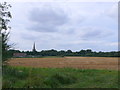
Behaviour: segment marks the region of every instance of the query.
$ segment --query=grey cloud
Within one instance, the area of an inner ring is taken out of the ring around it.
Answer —
[[[45,8],[40,8],[42,9],[38,8],[34,8],[30,13],[29,19],[32,23],[33,22],[31,26],[29,28],[30,30],[34,30],[40,32],[54,32],[58,30],[57,26],[58,27],[61,26],[67,23],[69,19],[66,13],[63,11],[59,9],[55,10],[57,9],[47,7]]]
[[[29,29],[32,30],[34,30],[38,32],[54,32],[58,29],[54,26],[44,25],[39,24],[35,24],[35,25],[30,27]]]
[[[102,34],[102,32],[98,30],[94,31],[92,31],[86,32],[83,36],[83,38],[96,38],[101,36]]]
[[[92,39],[97,40],[103,40],[103,38],[106,40],[110,39],[111,37],[115,36],[115,34],[112,30],[104,28],[96,27],[92,26],[94,27],[90,26],[91,27],[84,27],[80,29],[83,33],[82,35],[77,34],[82,37],[79,38],[83,39],[87,39],[88,40]]]
[[[107,15],[112,18],[117,19],[118,19],[118,4],[116,2],[115,6],[114,4],[110,10],[108,10]]]
[[[20,36],[24,39],[30,40],[34,40],[38,37],[30,34],[23,34]]]
[[[86,26],[79,29],[80,32],[81,30],[80,34],[79,34],[76,36],[83,40],[94,39],[96,39],[102,37],[104,33],[104,31],[99,29],[98,27],[88,27]]]
[[[89,42],[87,43],[82,42],[84,43],[72,44],[73,43],[69,44],[60,44],[59,47],[62,48],[66,49],[66,50],[70,49],[73,50],[77,51],[75,50],[80,51],[82,49],[90,49],[95,50],[95,47],[101,44],[94,43],[96,44],[90,43]]]

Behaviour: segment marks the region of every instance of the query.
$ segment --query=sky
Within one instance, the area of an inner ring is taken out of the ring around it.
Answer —
[[[33,46],[34,41],[36,44],[36,48],[38,51],[45,50],[55,49],[56,50],[66,50],[79,51],[82,49],[91,49],[94,51],[117,51],[118,49],[118,10],[117,12],[118,7],[118,3],[116,2],[65,2],[15,2],[11,2],[12,8],[10,9],[11,11],[12,17],[10,25],[12,28],[10,33],[10,37],[9,42],[10,44],[14,43],[15,44],[14,48],[20,50],[31,51]]]

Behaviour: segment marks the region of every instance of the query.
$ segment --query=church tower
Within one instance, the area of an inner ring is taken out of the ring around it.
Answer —
[[[35,47],[35,43],[34,41],[32,52],[37,52]]]

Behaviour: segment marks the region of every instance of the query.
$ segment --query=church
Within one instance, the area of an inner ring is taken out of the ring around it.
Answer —
[[[32,51],[33,53],[37,52],[35,44],[35,42],[34,42]]]
[[[33,54],[34,55],[27,55],[27,53],[20,53],[22,52],[18,53],[20,52],[14,53],[13,52],[13,57],[37,57],[39,55],[35,55],[37,51],[36,49],[35,42],[34,42],[32,50]]]

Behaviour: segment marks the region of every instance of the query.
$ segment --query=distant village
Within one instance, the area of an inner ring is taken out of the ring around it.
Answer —
[[[39,57],[39,55],[34,55],[36,54],[32,55],[27,55],[27,53],[23,52],[24,53],[18,52],[14,53],[13,52],[13,57]],[[36,53],[37,52],[36,48],[35,43],[34,43],[32,51],[32,53]]]
[[[67,56],[78,56],[87,57],[85,56],[92,57],[120,57],[120,51],[116,51],[106,52],[98,51],[100,52],[93,51],[90,49],[82,50],[84,49],[74,52],[70,50],[65,50],[67,51],[62,50],[58,51],[53,49],[49,50],[43,50],[39,52],[36,50],[36,46],[34,42],[33,47],[31,51],[25,51],[13,50],[9,50],[9,53],[12,53],[10,55],[13,57],[20,57],[18,58],[27,57],[27,58],[31,57],[29,58],[33,57],[37,57],[52,56],[62,57]]]

